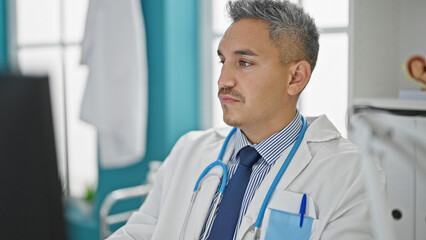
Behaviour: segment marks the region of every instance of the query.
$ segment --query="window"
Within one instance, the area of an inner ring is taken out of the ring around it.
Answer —
[[[86,11],[87,13],[88,0],[40,0],[36,1],[30,0],[10,0],[8,4],[11,15],[10,39],[12,67],[19,69],[24,74],[49,75],[50,81],[51,95],[59,168],[65,190],[73,196],[82,196],[87,186],[93,186],[97,184],[97,156],[96,133],[94,128],[79,119],[80,105],[87,78],[87,70],[85,66],[79,65],[80,57],[80,44],[84,30]]]
[[[309,0],[304,0],[300,2],[305,9],[316,21],[316,23],[320,30],[320,48],[317,65],[311,77],[311,80],[301,96],[300,103],[300,111],[307,116],[316,116],[320,114],[326,114],[344,136],[347,136],[346,123],[346,115],[348,104],[348,57],[349,48],[348,44],[349,20],[349,0],[325,0],[321,1]]]
[[[320,30],[320,50],[316,67],[312,75],[308,85],[302,94],[299,103],[299,109],[304,116],[315,116],[325,113],[345,137],[347,133],[345,125],[345,120],[348,101],[348,36],[349,14],[349,4],[348,0],[326,0],[322,1],[310,0],[293,0],[292,2],[299,4],[316,20],[316,23]],[[210,66],[210,70],[206,67],[202,70],[203,88],[208,88],[210,92],[204,92],[203,97],[210,99],[203,99],[203,120],[208,116],[207,110],[211,112],[210,116],[211,120],[204,120],[204,127],[216,127],[225,125],[222,120],[222,111],[217,96],[217,80],[219,76],[221,67],[216,52],[218,44],[224,32],[230,23],[227,19],[225,7],[227,0],[217,0],[213,1],[202,1],[203,12],[201,22],[203,27],[201,48],[203,65]],[[212,9],[209,13],[206,9]]]

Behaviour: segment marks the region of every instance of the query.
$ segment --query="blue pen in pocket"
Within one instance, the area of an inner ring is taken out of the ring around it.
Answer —
[[[302,199],[299,213],[300,215],[300,228],[302,228],[303,224],[304,214],[305,216],[306,210],[306,194],[303,194],[303,195]]]
[[[311,204],[310,200],[306,194],[297,194],[293,199],[293,203],[292,207],[283,209],[269,208],[270,212],[268,224],[265,233],[265,239],[272,240],[279,239],[283,239],[284,235],[286,239],[297,240],[309,240],[314,220],[314,218],[310,217],[310,214],[315,215],[315,213],[309,211],[314,209],[307,209],[307,205]]]

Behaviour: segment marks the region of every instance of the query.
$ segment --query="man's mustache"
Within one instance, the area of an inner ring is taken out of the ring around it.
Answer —
[[[245,97],[237,91],[236,91],[231,88],[227,87],[222,87],[224,88],[220,88],[218,92],[218,98],[221,95],[228,95],[233,97],[240,101],[241,103],[245,103]]]

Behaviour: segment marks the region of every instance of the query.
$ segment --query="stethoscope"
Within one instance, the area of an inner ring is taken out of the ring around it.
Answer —
[[[185,239],[185,230],[187,226],[188,220],[192,210],[194,204],[197,197],[198,192],[200,188],[200,184],[204,178],[214,167],[219,166],[222,168],[222,178],[220,187],[219,187],[217,199],[214,204],[205,225],[205,232],[208,232],[211,227],[212,227],[214,214],[223,196],[227,181],[228,172],[226,164],[224,164],[222,160],[228,144],[231,138],[238,129],[234,127],[230,132],[226,138],[223,144],[217,160],[207,166],[201,174],[196,182],[191,199],[190,204],[184,222],[181,234],[180,235],[180,239]],[[297,139],[285,161],[273,181],[266,195],[259,212],[258,216],[254,225],[250,228],[249,232],[251,232],[251,239],[258,239],[260,236],[260,229],[267,206],[274,191],[279,182],[298,149],[305,134],[307,127],[307,122],[302,115],[302,128]],[[204,234],[202,240],[205,240],[207,234]]]

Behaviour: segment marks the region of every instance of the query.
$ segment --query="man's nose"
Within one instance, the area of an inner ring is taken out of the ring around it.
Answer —
[[[222,66],[220,75],[218,81],[218,87],[219,89],[224,88],[230,88],[235,86],[235,75],[233,72],[232,68],[225,62]]]

